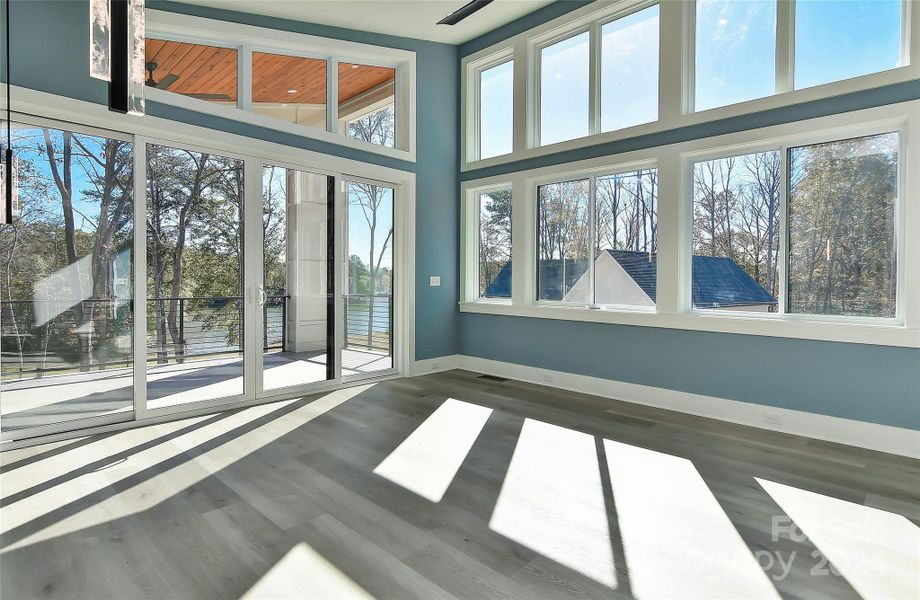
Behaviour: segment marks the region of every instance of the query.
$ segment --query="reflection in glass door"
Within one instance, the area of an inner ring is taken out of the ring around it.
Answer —
[[[14,190],[13,225],[0,225],[0,417],[3,431],[77,427],[68,423],[92,417],[130,418],[133,407],[133,239],[134,235],[133,144],[129,141],[54,128],[12,123],[11,135],[14,159],[9,170]]]
[[[353,378],[375,373],[393,368],[394,305],[393,300],[394,264],[393,258],[394,238],[394,188],[366,182],[347,182],[345,188],[347,208],[345,246],[348,258],[346,266],[347,288],[344,298],[344,339],[342,353],[342,376]]]
[[[332,292],[334,256],[332,252],[332,208],[334,204],[334,178],[277,166],[266,166],[263,171],[263,287],[260,297],[262,318],[263,358],[262,389],[267,392],[334,379],[334,305]]]
[[[147,410],[217,399],[239,399],[243,394],[243,353],[244,315],[242,266],[243,161],[201,152],[147,144],[147,389]]]

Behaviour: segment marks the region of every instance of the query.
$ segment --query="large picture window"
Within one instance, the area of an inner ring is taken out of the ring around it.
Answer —
[[[903,162],[916,124],[917,101],[903,103],[623,153],[578,160],[463,183],[461,311],[544,318],[887,345],[916,347],[920,316],[909,277],[919,248],[914,213],[917,184]],[[516,234],[510,237],[510,216],[514,213]],[[497,211],[505,197],[511,206]]]
[[[789,148],[784,172],[780,149],[695,162],[693,170],[692,306],[699,309],[894,318],[896,314],[897,241],[895,236],[899,134],[885,134]],[[782,207],[782,190],[786,188],[788,207]]]
[[[897,243],[895,234],[899,140],[897,132],[794,148],[788,150],[789,174],[789,257],[788,310],[792,313],[827,314],[893,318],[896,314]]]
[[[778,307],[779,287],[777,273],[781,248],[780,233],[781,212],[780,199],[782,181],[780,151],[768,151],[715,159],[696,163],[693,170],[692,300],[693,308],[764,312],[775,312]]]
[[[598,306],[655,306],[657,275],[656,247],[658,175],[654,168],[630,171],[538,186],[537,299]]]

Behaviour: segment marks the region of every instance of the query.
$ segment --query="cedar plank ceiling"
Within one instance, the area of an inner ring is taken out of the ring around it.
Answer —
[[[227,101],[237,101],[237,50],[149,38],[146,41],[146,61],[158,63],[152,78],[159,83],[169,75],[179,76],[177,80],[169,86],[168,91],[184,94],[215,94],[227,96]],[[325,104],[326,62],[323,60],[253,52],[253,101],[305,104]],[[339,75],[339,102],[342,102],[395,78],[395,69],[340,63],[338,67]],[[297,90],[293,94],[287,90]]]

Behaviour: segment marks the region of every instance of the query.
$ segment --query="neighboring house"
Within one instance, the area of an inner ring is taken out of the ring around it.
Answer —
[[[735,262],[729,258],[702,256],[692,256],[692,296],[694,307],[767,312],[777,301]],[[595,260],[596,305],[613,305],[654,306],[656,298],[657,263],[655,254],[621,250],[606,250]],[[587,260],[551,259],[540,261],[538,283],[542,299],[582,303],[587,303],[588,282]],[[511,297],[511,265],[507,262],[484,293],[484,297]],[[567,290],[563,298],[562,289]]]

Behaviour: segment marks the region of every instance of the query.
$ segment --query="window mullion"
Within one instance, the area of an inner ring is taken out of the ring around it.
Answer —
[[[469,224],[474,230],[467,236],[466,243],[473,245],[471,256],[474,257],[471,266],[475,270],[467,273],[467,281],[473,288],[467,291],[467,300],[479,300],[482,296],[481,290],[482,282],[481,262],[482,232],[482,193],[475,193],[472,198],[465,204],[470,210],[470,215],[468,219]],[[470,200],[474,201],[475,205],[470,202]]]
[[[533,305],[536,299],[535,283],[536,279],[536,255],[537,205],[536,187],[528,185],[523,177],[515,175],[512,184],[512,305]]]
[[[134,277],[133,288],[133,333],[135,342],[133,348],[134,420],[141,420],[145,417],[147,408],[146,395],[146,386],[147,344],[141,340],[147,340],[147,250],[146,246],[147,190],[147,172],[146,139],[140,136],[135,136],[133,141],[134,159],[133,184],[134,188],[133,241],[133,273]]]
[[[339,121],[338,108],[338,58],[333,56],[327,60],[326,81],[326,130],[332,133],[339,133],[338,119]]]
[[[512,121],[513,125],[512,138],[512,149],[513,153],[523,152],[530,147],[532,127],[533,110],[529,100],[533,93],[529,85],[531,64],[528,57],[528,43],[524,40],[514,44],[512,57],[514,62],[513,72]]]
[[[594,253],[596,234],[596,175],[591,175],[589,179],[589,230],[587,244],[588,242],[588,262],[589,284],[588,305],[592,307],[596,306],[596,298],[595,289],[596,281],[595,262],[596,258]]]
[[[780,254],[777,264],[777,271],[779,296],[778,301],[778,314],[783,315],[788,314],[788,272],[789,228],[788,224],[789,216],[789,187],[791,182],[788,145],[781,145],[780,150],[780,217],[777,236],[780,246],[779,250]]]
[[[474,129],[471,133],[473,142],[473,160],[480,160],[482,157],[482,127],[481,123],[482,89],[481,83],[482,73],[487,69],[483,68],[472,69],[472,93],[469,99],[471,103],[469,112],[472,117],[472,125]]]
[[[691,246],[689,241],[692,219],[692,180],[686,173],[685,162],[676,151],[666,151],[659,155],[657,163],[658,175],[658,190],[656,248],[656,308],[659,313],[683,313],[690,308],[690,262]]]
[[[777,0],[775,62],[775,93],[779,94],[792,91],[794,87],[795,43],[795,0]]]
[[[241,110],[251,111],[253,106],[252,97],[252,49],[249,44],[243,43],[239,50],[238,71],[238,105]]]
[[[694,68],[693,53],[695,45],[695,2],[661,2],[659,6],[659,49],[658,120],[665,122],[671,122],[693,111]]]
[[[589,34],[589,121],[588,125],[589,135],[597,135],[601,129],[601,102],[600,98],[601,88],[601,48],[600,23],[596,21],[590,25]]]

